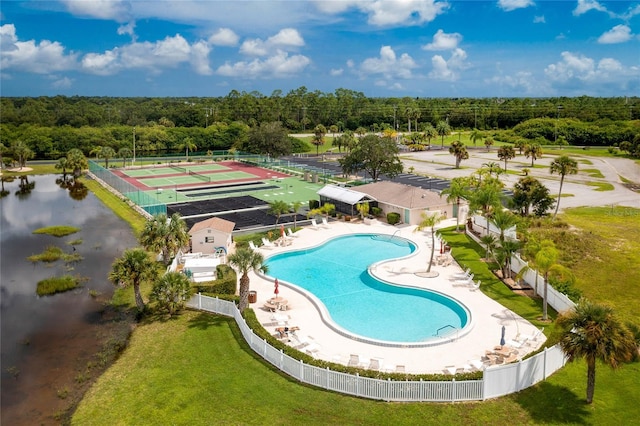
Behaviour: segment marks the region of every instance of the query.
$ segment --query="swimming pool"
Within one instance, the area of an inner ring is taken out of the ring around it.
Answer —
[[[304,294],[314,302],[321,313],[325,322],[335,330],[354,339],[389,346],[426,346],[449,341],[442,338],[460,332],[470,321],[469,311],[459,302],[441,293],[379,281],[367,271],[370,266],[381,261],[409,256],[418,248],[408,239],[376,234],[353,234],[332,239],[317,247],[277,254],[268,258],[265,262],[269,269],[268,275]],[[416,258],[416,262],[424,261]]]

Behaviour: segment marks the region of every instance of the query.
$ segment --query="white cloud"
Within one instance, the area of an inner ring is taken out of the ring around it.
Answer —
[[[543,16],[534,16],[533,23],[546,23],[545,17]]]
[[[507,12],[535,5],[532,0],[498,0],[498,6],[502,9]]]
[[[423,46],[422,48],[425,50],[435,51],[436,50],[449,50],[457,48],[458,45],[462,39],[462,35],[458,33],[453,33],[447,34],[440,28],[433,37],[433,42]]]
[[[216,73],[225,76],[255,79],[256,78],[281,78],[291,76],[301,72],[311,63],[310,59],[302,55],[297,55],[289,56],[287,52],[279,50],[276,54],[266,59],[255,59],[251,61],[242,61],[232,64],[228,62],[218,68]]]
[[[601,84],[606,83],[617,82],[621,84],[632,80],[637,80],[637,76],[639,71],[637,67],[626,67],[616,59],[610,58],[604,58],[597,62],[591,58],[565,51],[561,53],[562,61],[550,65],[545,69],[545,73],[548,78],[554,82],[559,83],[565,83],[573,81],[580,81],[584,83],[596,83]]]
[[[240,48],[240,52],[246,55],[255,56],[266,56],[275,51],[280,50],[289,50],[290,48],[294,48],[304,46],[305,42],[297,30],[290,28],[281,29],[276,35],[270,37],[265,41],[261,39],[248,39],[243,42]]]
[[[81,0],[63,0],[62,3],[66,5],[68,11],[75,15],[86,16],[101,19],[112,19],[120,22],[124,22],[128,20],[130,16],[130,11],[131,5],[129,1],[119,0],[90,0],[85,1]]]
[[[602,34],[598,39],[598,43],[605,44],[609,44],[622,43],[628,41],[632,38],[631,29],[626,25],[617,25],[610,30]]]
[[[60,79],[56,80],[52,83],[52,87],[56,89],[67,89],[71,87],[74,80],[67,77],[65,77]]]
[[[117,29],[117,33],[118,35],[122,35],[127,34],[131,36],[134,41],[136,39],[135,32],[135,27],[136,25],[134,21],[130,22],[122,25]]]
[[[572,12],[574,16],[579,16],[591,10],[596,10],[602,12],[607,12],[607,9],[603,6],[596,0],[578,0],[578,3],[576,7]]]
[[[236,46],[239,41],[239,36],[232,30],[228,28],[220,28],[214,33],[209,37],[208,42],[213,45],[224,46]]]
[[[330,75],[335,77],[336,76],[340,76],[343,74],[344,70],[343,68],[340,68],[336,69],[331,69],[330,71]]]
[[[398,58],[393,49],[389,46],[382,46],[380,50],[380,56],[376,58],[369,58],[364,60],[360,67],[360,74],[365,75],[381,74],[387,79],[396,77],[406,79],[411,78],[412,74],[411,70],[417,68],[416,64],[409,54],[404,53]]]
[[[543,85],[538,82],[535,82],[532,73],[527,71],[516,72],[514,75],[503,75],[495,76],[489,79],[485,79],[486,84],[491,85],[506,86],[514,90],[523,94],[535,95],[539,96],[546,92],[541,90]]]
[[[353,68],[355,67],[355,63],[352,59],[348,59],[346,62],[346,63],[349,68]]]
[[[439,55],[434,55],[432,58],[432,70],[429,74],[429,77],[437,80],[450,81],[456,81],[459,77],[459,71],[463,70],[466,66],[466,62],[467,54],[463,49],[457,48],[451,52],[450,60],[445,60],[443,56]]]
[[[320,12],[333,15],[342,13],[354,8],[367,15],[369,24],[377,26],[410,25],[418,25],[427,22],[431,22],[439,15],[449,8],[449,4],[445,1],[429,0],[350,0],[336,1],[316,0],[314,3]]]
[[[133,43],[101,53],[89,53],[82,58],[82,67],[84,71],[98,75],[112,75],[124,69],[146,69],[155,73],[159,73],[165,68],[174,68],[183,63],[189,63],[197,74],[208,75],[213,73],[208,63],[209,47],[205,41],[200,40],[191,45],[178,33],[175,37],[168,36],[164,39],[156,42],[147,42]]]
[[[33,40],[25,41],[19,41],[14,24],[5,24],[0,27],[0,36],[2,40],[0,44],[0,67],[5,71],[13,69],[40,74],[48,74],[52,72],[71,70],[77,68],[77,54],[73,53],[69,54],[65,54],[65,47],[58,42],[54,42],[47,40],[43,40],[37,43]]]

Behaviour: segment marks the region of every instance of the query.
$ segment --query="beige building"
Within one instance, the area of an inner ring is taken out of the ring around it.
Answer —
[[[190,244],[191,251],[206,254],[212,254],[218,252],[222,249],[227,253],[232,243],[232,233],[236,223],[217,217],[212,217],[192,225],[194,226],[188,231],[191,238]]]
[[[447,202],[446,197],[436,192],[427,190],[421,188],[388,181],[379,181],[372,183],[350,188],[351,190],[364,194],[377,201],[377,206],[382,210],[384,215],[393,212],[400,214],[401,221],[407,224],[416,225],[421,222],[421,214],[424,212],[433,212],[438,211],[445,218],[450,218],[459,216],[460,222],[464,224],[468,211],[468,203],[463,200],[460,205],[460,212],[455,204]]]

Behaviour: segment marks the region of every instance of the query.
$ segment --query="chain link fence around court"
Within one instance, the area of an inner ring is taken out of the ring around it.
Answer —
[[[147,212],[152,215],[163,214],[167,213],[166,205],[151,195],[147,192],[141,190],[125,180],[115,175],[92,160],[89,160],[89,170],[97,177]]]
[[[333,180],[335,176],[341,174],[330,168],[323,168],[311,164],[307,164],[286,160],[276,159],[266,156],[255,154],[243,154],[236,154],[235,160],[239,162],[295,176],[303,177],[304,179],[309,181],[313,179],[316,183],[322,181]]]

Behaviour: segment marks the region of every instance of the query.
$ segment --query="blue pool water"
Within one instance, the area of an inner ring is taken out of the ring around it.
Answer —
[[[315,248],[278,254],[271,257],[266,261],[269,276],[295,285],[312,294],[324,304],[333,322],[350,333],[369,339],[391,342],[425,342],[434,339],[439,329],[440,336],[455,329],[462,329],[467,323],[469,318],[467,310],[456,301],[442,294],[416,288],[397,286],[382,282],[372,277],[366,270],[371,264],[383,260],[408,256],[417,249],[414,244],[402,238],[371,234],[358,234],[335,238]],[[422,262],[423,258],[415,261]]]

